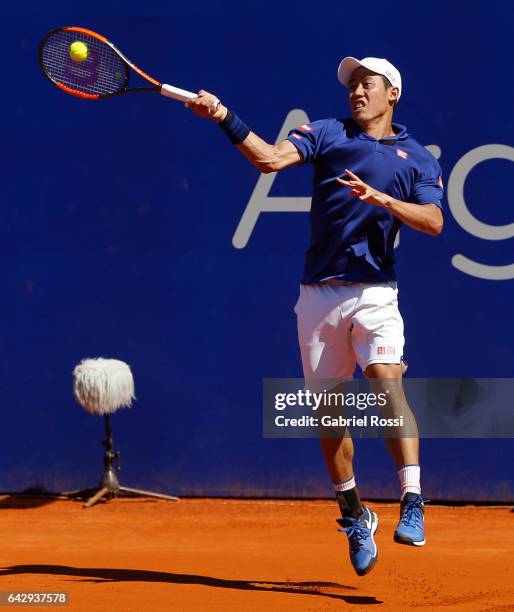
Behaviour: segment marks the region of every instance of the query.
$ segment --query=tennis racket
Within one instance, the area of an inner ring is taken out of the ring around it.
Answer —
[[[70,94],[87,99],[101,99],[134,92],[155,92],[180,101],[187,101],[197,97],[197,94],[166,84],[161,83],[143,71],[129,60],[113,43],[97,33],[80,27],[65,27],[52,30],[45,35],[39,46],[39,63],[45,75],[60,89]],[[129,68],[148,82],[151,86],[139,87],[128,87],[130,72]]]

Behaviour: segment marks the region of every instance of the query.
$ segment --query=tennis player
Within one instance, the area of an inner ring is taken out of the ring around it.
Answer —
[[[346,56],[338,67],[338,79],[347,88],[351,118],[321,120],[293,129],[285,140],[273,145],[262,140],[231,110],[227,109],[214,95],[202,90],[196,99],[186,103],[197,115],[215,120],[239,151],[260,171],[266,173],[309,162],[314,168],[312,203],[310,215],[311,243],[306,255],[299,299],[296,308],[299,342],[306,385],[319,379],[341,381],[352,377],[357,364],[375,385],[392,380],[397,381],[397,391],[390,400],[393,412],[407,412],[414,425],[411,436],[386,439],[387,445],[396,465],[401,488],[400,519],[394,534],[395,542],[417,546],[425,545],[424,504],[420,484],[419,447],[417,428],[402,390],[404,328],[399,308],[393,247],[398,230],[402,224],[436,237],[443,229],[441,202],[443,190],[440,166],[434,157],[408,133],[405,127],[393,121],[393,114],[403,91],[400,72],[386,59],[368,57],[361,60]],[[353,444],[350,435],[337,438],[321,438],[321,446],[342,515],[338,522],[349,539],[350,561],[359,576],[372,570],[377,560],[377,547],[373,538],[378,525],[377,514],[361,502],[353,470]]]

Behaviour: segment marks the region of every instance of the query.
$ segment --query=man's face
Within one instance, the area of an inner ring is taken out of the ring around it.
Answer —
[[[397,88],[391,88],[387,89],[382,76],[377,74],[360,65],[352,74],[349,84],[349,101],[352,115],[355,120],[359,122],[366,122],[386,114],[391,108],[389,101],[395,97],[397,93]]]

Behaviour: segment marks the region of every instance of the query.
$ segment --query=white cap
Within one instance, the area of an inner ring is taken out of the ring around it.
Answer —
[[[351,57],[345,57],[341,62],[338,69],[338,80],[347,88],[352,74],[359,66],[363,66],[375,73],[386,76],[393,87],[399,88],[398,100],[400,98],[402,90],[402,84],[400,72],[390,62],[383,58],[367,57],[361,60]]]

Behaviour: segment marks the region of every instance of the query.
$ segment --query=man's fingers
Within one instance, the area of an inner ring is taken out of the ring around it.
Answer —
[[[349,176],[351,180],[345,180],[341,178],[335,178],[338,182],[346,187],[352,188],[351,189],[350,195],[356,196],[363,201],[367,201],[369,199],[374,197],[374,190],[364,183],[359,177],[349,170],[345,168],[345,174]]]
[[[363,187],[362,183],[355,181],[348,181],[338,178],[337,177],[337,182],[338,182],[346,187],[354,189],[356,188],[362,191]]]
[[[223,108],[220,99],[215,95],[202,89],[198,91],[197,97],[187,101],[184,103],[185,107],[190,109],[198,116],[203,118],[216,119],[221,113],[220,109]]]
[[[197,113],[205,114],[214,113],[219,106],[220,102],[218,98],[210,94],[204,95],[199,94],[198,97],[188,101],[185,103],[185,107],[193,109]]]
[[[358,184],[353,181],[348,181],[340,178],[336,178],[337,181],[347,187],[352,187]]]
[[[346,187],[351,189],[350,195],[357,196],[362,200],[366,200],[368,198],[372,195],[372,191],[365,186],[361,181],[354,180],[348,181],[340,178],[336,178],[336,181]]]
[[[199,90],[196,98],[192,99],[190,102],[194,103],[197,106],[207,106],[214,100],[218,100],[217,96],[214,95],[204,90]]]
[[[203,108],[213,113],[217,111],[221,103],[219,99],[215,96],[206,92],[202,93],[204,94],[198,96],[194,101],[197,108]]]
[[[209,107],[212,113],[216,113],[217,109],[218,110],[221,103],[221,102],[218,98],[214,97]]]

